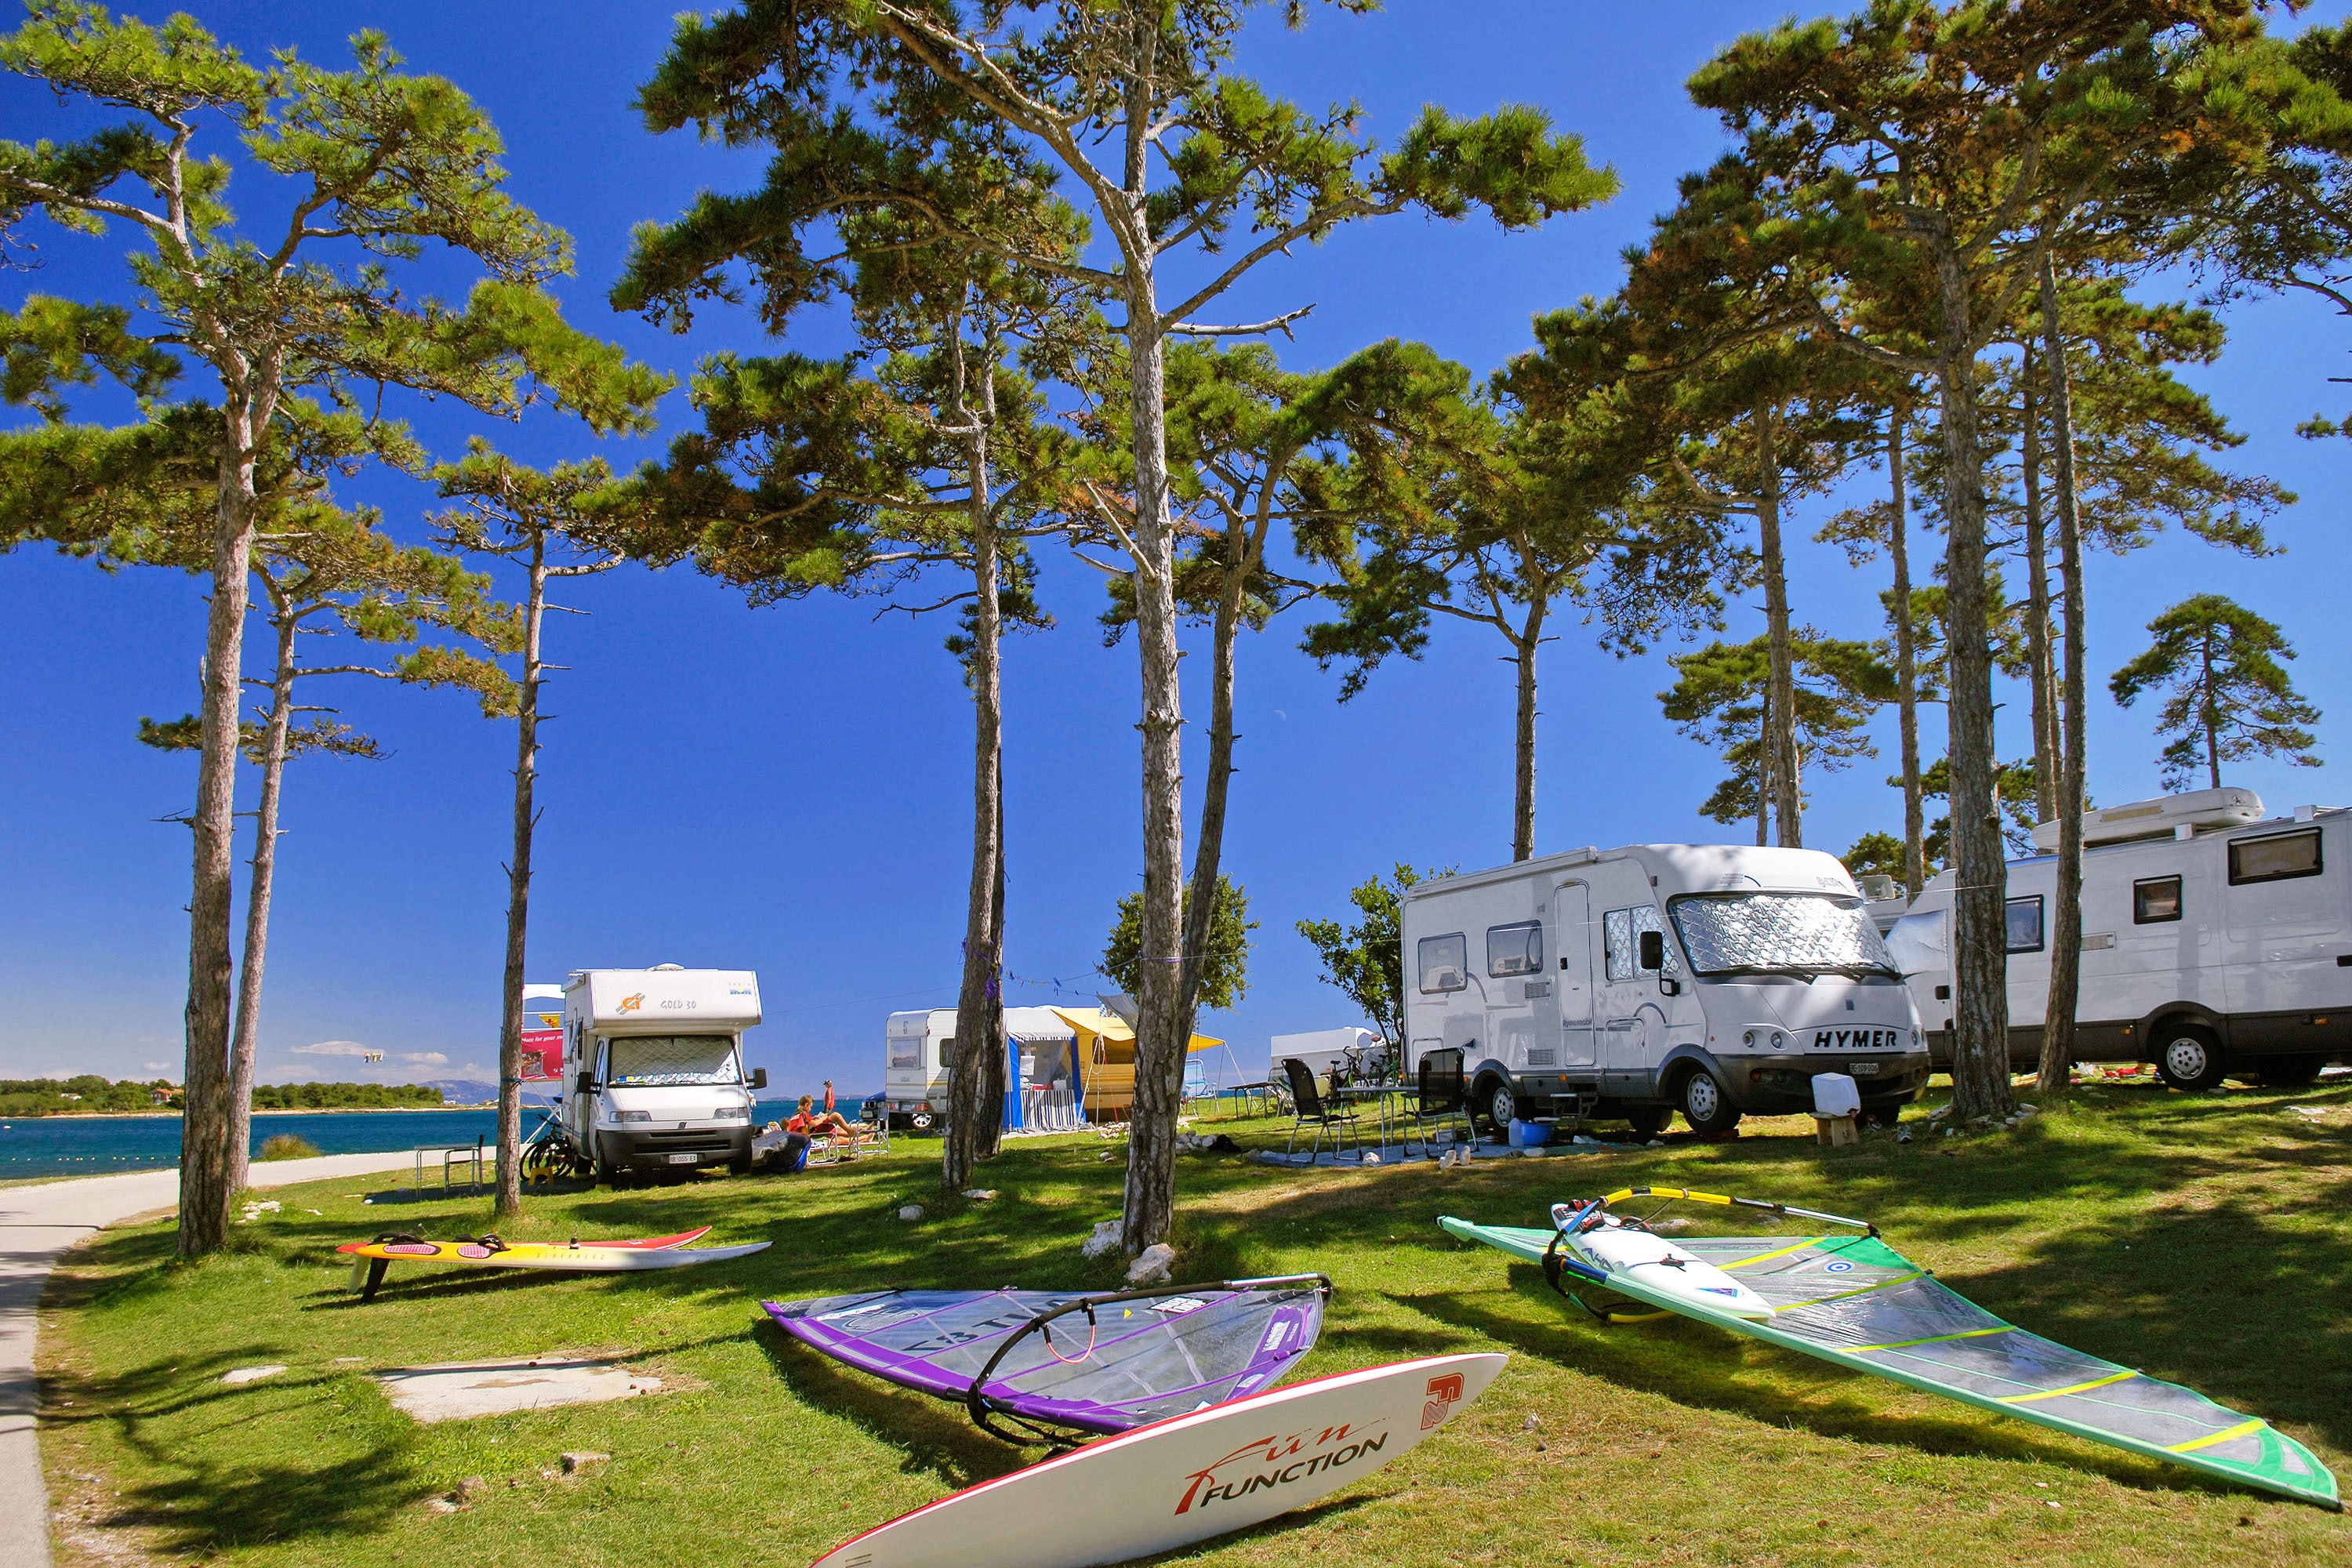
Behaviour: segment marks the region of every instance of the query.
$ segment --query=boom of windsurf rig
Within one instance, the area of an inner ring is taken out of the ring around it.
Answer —
[[[1016,1411],[991,1398],[985,1391],[994,1372],[1019,1341],[1034,1331],[1055,1360],[1070,1364],[1086,1360],[1094,1349],[1099,1327],[1096,1316],[1097,1309],[1125,1302],[1177,1296],[1201,1290],[1233,1290],[1312,1285],[1326,1302],[1336,1289],[1328,1275],[1308,1274],[1166,1285],[1081,1297],[1037,1317],[1006,1337],[970,1384],[963,1402],[976,1425],[992,1436],[1015,1444],[1045,1443],[1057,1449],[1074,1447],[1097,1434],[1058,1426]],[[1089,1329],[1086,1346],[1074,1356],[1065,1356],[1054,1344],[1050,1324],[1073,1314],[1084,1314]],[[1010,1432],[995,1424],[1001,1418],[1022,1430]]]
[[[1780,1219],[1804,1218],[1842,1226],[1876,1238],[1881,1234],[1874,1223],[1774,1202],[1677,1188],[1640,1186],[1619,1190],[1598,1198],[1552,1205],[1555,1234],[1541,1263],[1548,1282],[1559,1294],[1604,1323],[1620,1324],[1658,1321],[1677,1315],[1663,1309],[1632,1310],[1640,1305],[1621,1296],[1591,1303],[1563,1282],[1571,1276],[1588,1285],[1607,1283],[1607,1274],[1560,1250],[1566,1239],[1612,1222],[1625,1228],[1651,1231],[1651,1220],[1673,1202],[1688,1201],[1759,1210]],[[1608,1213],[1612,1205],[1654,1197],[1666,1200],[1646,1216],[1614,1215]]]

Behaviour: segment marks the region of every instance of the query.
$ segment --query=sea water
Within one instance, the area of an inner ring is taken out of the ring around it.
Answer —
[[[0,1119],[0,1180],[102,1174],[175,1166],[179,1161],[181,1120],[178,1116],[132,1115]],[[303,1138],[326,1154],[397,1151],[433,1145],[496,1144],[496,1111],[488,1109],[436,1110],[256,1113],[251,1120],[251,1145],[256,1154],[269,1137],[290,1133]],[[790,1102],[763,1102],[755,1108],[756,1127],[792,1114]],[[522,1124],[527,1134],[546,1112],[526,1104]],[[855,1101],[844,1108],[854,1115]]]

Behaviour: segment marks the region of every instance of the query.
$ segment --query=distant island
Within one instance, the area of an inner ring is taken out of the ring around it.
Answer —
[[[0,1117],[30,1119],[49,1116],[176,1111],[184,1108],[183,1089],[166,1080],[109,1080],[93,1074],[61,1079],[0,1079]],[[256,1110],[436,1109],[448,1102],[441,1088],[432,1086],[340,1083],[300,1083],[256,1086],[251,1102]]]

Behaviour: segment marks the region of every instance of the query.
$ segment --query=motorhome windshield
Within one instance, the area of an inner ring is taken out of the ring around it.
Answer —
[[[1859,899],[1805,893],[1757,892],[1683,896],[1670,901],[1669,912],[1696,973],[1702,975],[1761,973],[1797,973],[1810,977],[1826,973],[1900,974]]]
[[[615,1037],[608,1041],[606,1082],[614,1086],[657,1086],[732,1084],[739,1081],[732,1037],[721,1035],[666,1035]]]

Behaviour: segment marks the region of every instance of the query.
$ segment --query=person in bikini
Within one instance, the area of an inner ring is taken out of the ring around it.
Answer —
[[[855,1144],[862,1143],[869,1134],[869,1130],[849,1122],[836,1111],[815,1110],[814,1096],[804,1095],[800,1098],[796,1112],[785,1124],[784,1130],[789,1133],[812,1138],[821,1136],[847,1137]]]

